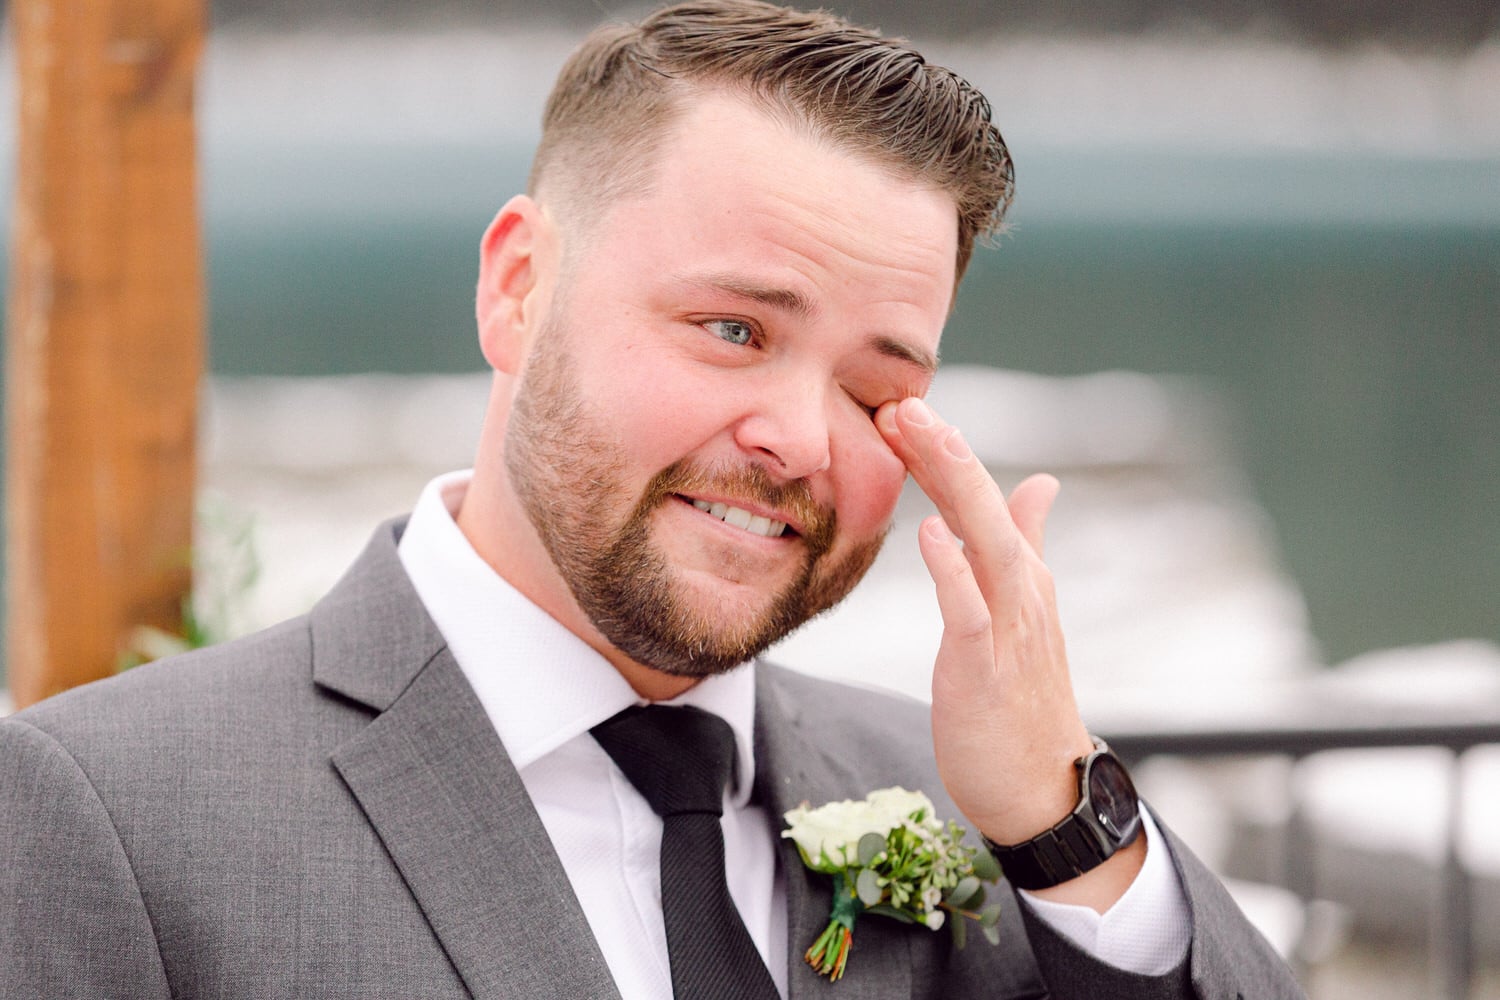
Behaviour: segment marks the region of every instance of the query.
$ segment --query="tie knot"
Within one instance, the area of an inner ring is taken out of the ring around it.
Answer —
[[[684,813],[721,813],[723,792],[731,776],[736,747],[731,727],[722,718],[693,706],[632,706],[591,729],[593,736],[657,814],[664,817]]]

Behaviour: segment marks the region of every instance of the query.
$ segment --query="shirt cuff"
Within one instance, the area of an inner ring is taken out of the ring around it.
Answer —
[[[1158,977],[1176,967],[1186,955],[1191,939],[1191,918],[1185,894],[1165,840],[1147,809],[1142,808],[1139,815],[1148,850],[1143,866],[1123,896],[1103,915],[1090,907],[1042,899],[1024,890],[1016,890],[1021,900],[1051,928],[1097,959],[1125,971]]]

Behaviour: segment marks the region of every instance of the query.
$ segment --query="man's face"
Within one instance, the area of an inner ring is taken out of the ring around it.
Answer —
[[[886,532],[906,472],[870,420],[880,403],[926,392],[954,282],[956,212],[948,195],[903,179],[778,122],[741,99],[711,93],[694,100],[663,146],[652,192],[611,206],[569,259],[566,276],[521,372],[504,448],[508,477],[560,578],[595,628],[633,660],[669,674],[699,676],[732,668],[842,598],[866,572]]]

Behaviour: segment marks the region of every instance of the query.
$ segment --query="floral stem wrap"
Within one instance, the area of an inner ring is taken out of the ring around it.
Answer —
[[[852,941],[852,936],[855,919],[864,908],[853,887],[848,885],[842,873],[834,873],[832,907],[829,924],[805,954],[805,960],[821,974],[829,976],[831,981],[836,981],[843,975]]]

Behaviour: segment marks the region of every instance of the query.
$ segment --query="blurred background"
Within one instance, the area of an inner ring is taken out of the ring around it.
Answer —
[[[1042,467],[1065,481],[1049,540],[1085,714],[1124,725],[1170,712],[1212,716],[1310,678],[1329,679],[1373,704],[1500,705],[1500,403],[1500,8],[1492,2],[1106,0],[1088,4],[871,1],[836,5],[853,18],[908,37],[985,90],[1017,163],[1019,193],[1006,235],[976,256],[946,335],[936,405],[964,426],[1005,486]],[[209,377],[205,386],[200,597],[235,632],[305,610],[340,572],[378,519],[407,510],[428,475],[469,464],[486,384],[471,320],[477,241],[493,211],[522,186],[544,95],[559,64],[588,25],[646,7],[588,0],[551,3],[217,0],[199,90],[201,206],[209,275]],[[1293,912],[1285,946],[1306,963],[1315,997],[1433,996],[1425,942],[1441,883],[1451,760],[1406,750],[1396,757],[1322,755],[1300,762],[1147,763],[1142,784],[1214,862],[1253,881],[1267,875],[1265,853],[1294,816],[1314,830],[1322,907]],[[798,667],[925,695],[938,619],[910,534],[925,509],[911,494],[873,578],[846,607],[792,638],[778,653]],[[1500,998],[1500,854],[1493,845],[1495,795],[1473,794],[1461,827],[1477,918],[1478,995]],[[0,213],[9,212],[15,94],[9,47],[0,57]],[[1479,792],[1500,782],[1500,760],[1476,750],[1458,770]],[[1396,807],[1371,792],[1402,787]]]

